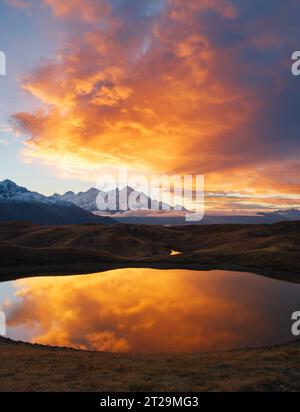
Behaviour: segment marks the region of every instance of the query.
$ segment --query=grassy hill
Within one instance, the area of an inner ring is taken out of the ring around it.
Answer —
[[[140,267],[172,268],[181,267],[196,269],[224,269],[246,271],[292,280],[296,282],[300,281],[300,221],[282,222],[270,225],[219,225],[172,227],[121,224],[112,226],[92,224],[55,226],[41,226],[23,222],[0,223],[0,280],[40,273],[49,274],[88,273],[121,267]],[[170,250],[181,251],[181,254],[170,256]]]

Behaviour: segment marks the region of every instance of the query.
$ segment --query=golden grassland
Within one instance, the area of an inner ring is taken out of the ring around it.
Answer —
[[[105,270],[124,267],[179,268],[203,270],[214,269],[234,270],[255,273],[296,282],[300,282],[300,221],[284,222],[268,225],[235,225],[231,224],[221,225],[171,227],[121,224],[112,226],[91,224],[56,226],[41,226],[23,222],[0,223],[0,281],[35,275],[96,273]],[[182,253],[171,256],[172,249]]]
[[[135,354],[119,354],[83,351],[68,349],[46,347],[16,342],[1,338],[0,343],[0,391],[25,392],[30,391],[69,391],[73,392],[82,391],[123,391],[127,392],[146,391],[195,391],[199,392],[208,391],[300,391],[300,343],[296,343],[267,348],[234,350],[221,352],[186,354],[163,354],[157,355]]]

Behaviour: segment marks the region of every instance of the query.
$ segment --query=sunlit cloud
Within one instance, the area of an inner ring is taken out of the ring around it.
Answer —
[[[193,1],[170,0],[120,2],[100,1],[68,1],[44,0],[44,6],[49,8],[53,18],[63,22],[67,39],[56,57],[45,62],[22,78],[22,88],[40,101],[40,110],[33,112],[18,112],[11,117],[16,131],[28,137],[22,155],[26,162],[35,161],[43,162],[59,170],[67,176],[95,177],[103,165],[125,166],[152,173],[206,174],[207,190],[241,190],[247,186],[253,194],[269,190],[273,193],[298,193],[296,174],[299,168],[297,160],[300,151],[298,135],[300,124],[295,108],[299,102],[289,68],[289,57],[295,41],[288,23],[294,7],[275,1],[267,7],[267,15],[260,3],[248,1],[218,0]],[[281,30],[283,23],[287,30]]]
[[[66,18],[85,21],[88,23],[92,23],[101,21],[101,17],[107,15],[109,11],[109,5],[107,1],[103,0],[85,0],[84,2],[81,0],[43,0],[44,4],[52,9],[54,16],[60,18]]]

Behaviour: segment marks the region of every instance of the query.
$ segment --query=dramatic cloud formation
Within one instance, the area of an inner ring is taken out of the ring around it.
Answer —
[[[100,274],[76,277],[27,279],[15,282],[17,302],[6,304],[9,331],[14,327],[25,330],[31,341],[46,344],[71,346],[90,349],[131,352],[157,352],[211,350],[218,348],[229,348],[254,344],[265,335],[278,341],[283,337],[275,335],[285,329],[286,320],[284,312],[282,318],[274,317],[268,299],[270,292],[270,280],[262,278],[245,278],[245,274],[226,274],[219,272],[202,272],[200,279],[197,272],[180,270],[163,272],[144,269],[125,269]],[[271,333],[273,323],[278,322]],[[266,287],[269,293],[266,297]],[[259,289],[256,282],[260,283]]]
[[[300,120],[297,109],[300,104],[299,81],[290,72],[291,51],[298,49],[300,6],[293,0],[282,1],[236,0],[146,0],[74,1],[44,0],[44,6],[50,9],[54,18],[61,21],[69,39],[62,47],[57,58],[44,62],[23,80],[22,87],[40,101],[40,110],[34,113],[17,113],[12,117],[17,130],[29,136],[23,156],[28,160],[38,159],[72,173],[95,177],[101,165],[122,165],[151,172],[205,173],[208,190],[244,191],[245,186],[254,193],[299,193],[299,185],[295,178],[300,172],[299,156],[300,148],[299,140]]]
[[[109,11],[109,4],[104,1],[86,0],[84,2],[81,0],[43,0],[44,4],[51,7],[55,17],[77,19],[91,23],[97,22],[101,21],[102,15],[106,16]]]

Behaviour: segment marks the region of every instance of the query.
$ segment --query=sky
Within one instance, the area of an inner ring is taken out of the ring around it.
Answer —
[[[104,167],[125,167],[148,175],[155,174],[205,175],[206,184],[206,206],[208,210],[226,213],[247,213],[284,208],[300,207],[299,162],[300,146],[300,78],[291,75],[292,52],[300,49],[300,3],[295,0],[157,0],[0,0],[0,49],[7,55],[7,76],[0,76],[0,180],[8,178],[31,189],[46,194],[57,192],[86,190],[95,184]]]

